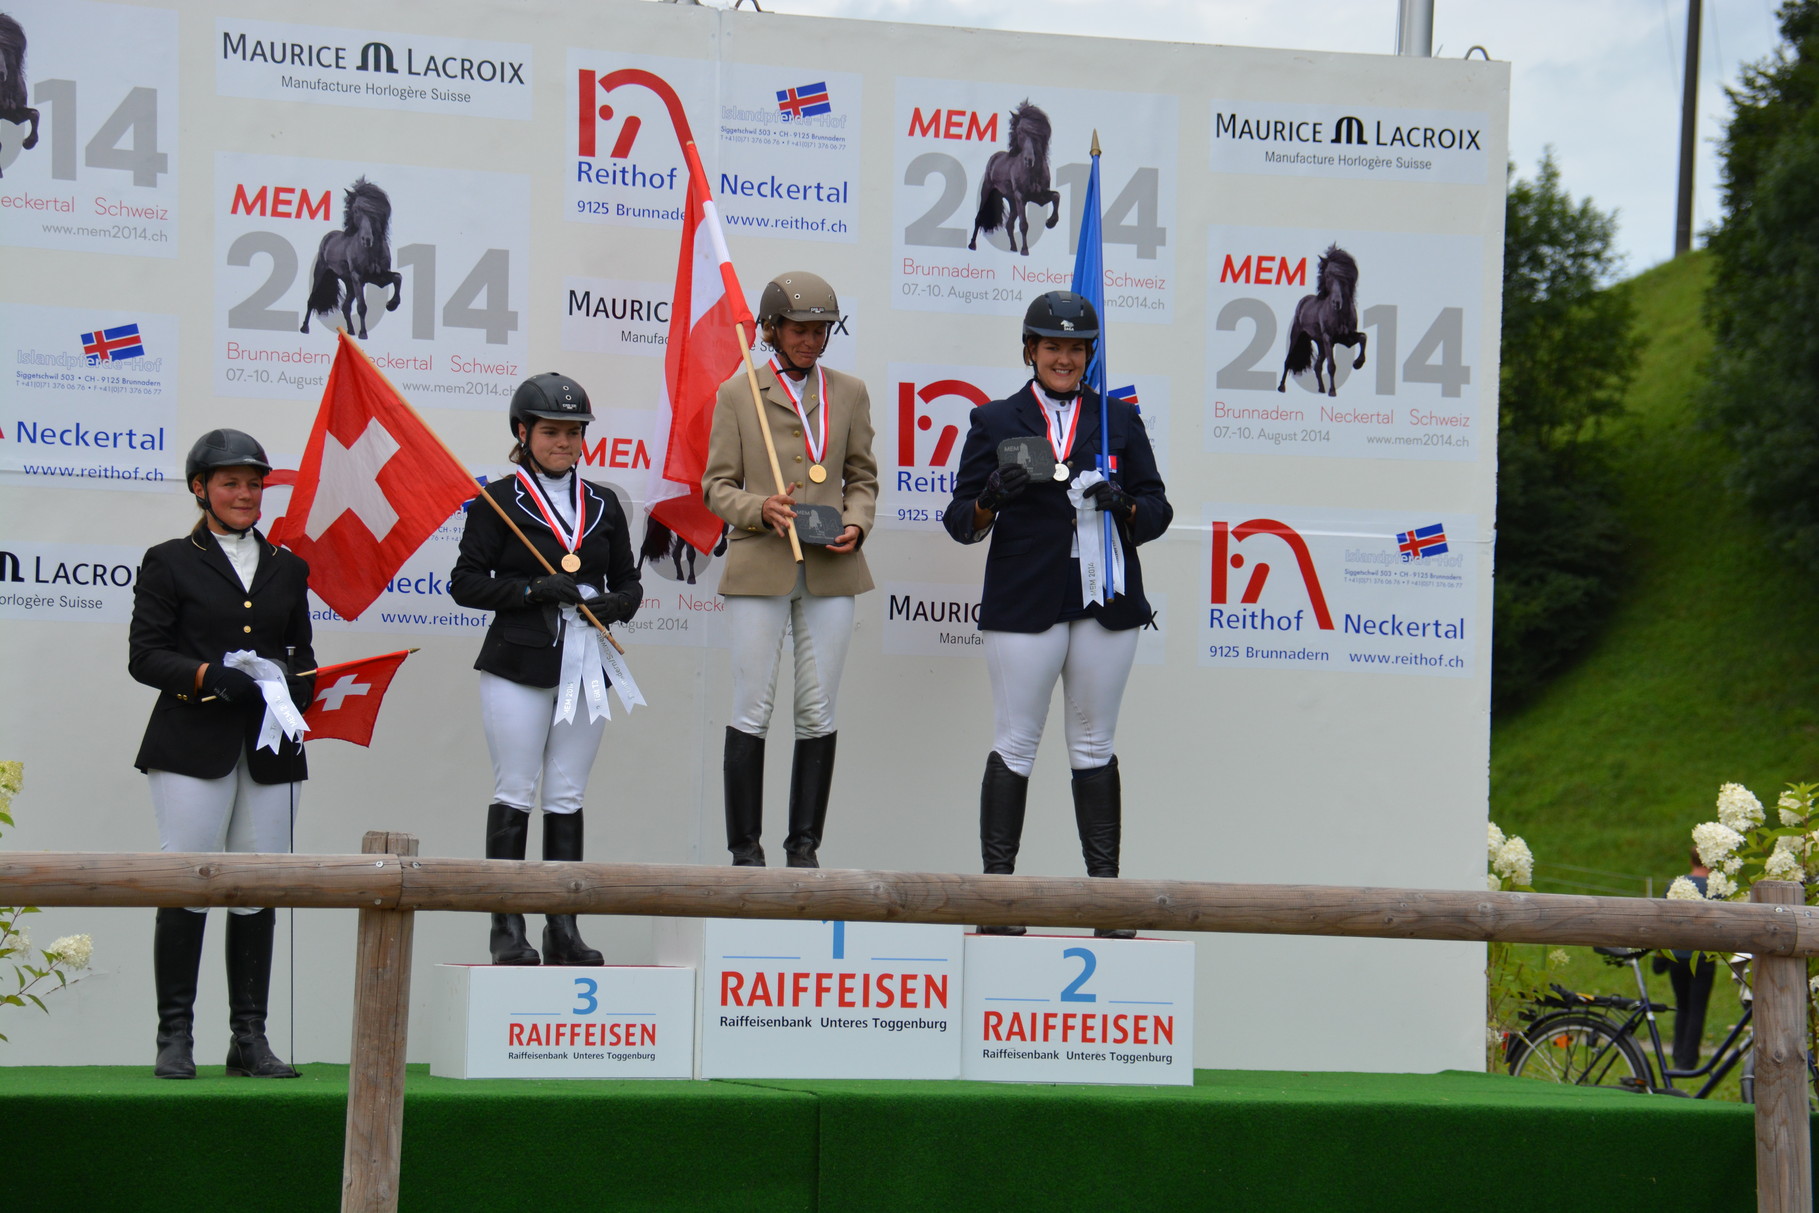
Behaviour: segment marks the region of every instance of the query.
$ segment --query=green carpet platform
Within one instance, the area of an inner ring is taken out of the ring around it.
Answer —
[[[1572,1088],[1484,1074],[1394,1075],[1199,1070],[1194,1087],[1099,1087],[862,1081],[456,1081],[409,1067],[401,1181],[401,1210],[826,1210],[903,1211],[1169,1209],[1356,1211],[1589,1209],[1747,1213],[1755,1208],[1753,1116],[1750,1107]],[[234,1080],[205,1065],[195,1082],[156,1081],[147,1067],[0,1067],[0,1122],[10,1163],[6,1208],[170,1212],[332,1210],[339,1204],[347,1067],[310,1063],[299,1081]]]

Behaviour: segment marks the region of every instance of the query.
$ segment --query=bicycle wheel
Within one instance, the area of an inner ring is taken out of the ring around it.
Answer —
[[[1510,1074],[1567,1084],[1605,1086],[1638,1091],[1650,1091],[1653,1077],[1642,1052],[1634,1039],[1597,1015],[1568,1013],[1542,1019],[1523,1033],[1510,1053]]]

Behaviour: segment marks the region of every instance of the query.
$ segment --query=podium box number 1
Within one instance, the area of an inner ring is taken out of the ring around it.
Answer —
[[[1193,1080],[1194,944],[1160,939],[1107,940],[1088,936],[1030,935],[1019,937],[969,935],[966,940],[965,1032],[962,1055],[962,1078],[1028,1082],[1191,1085]]]
[[[957,926],[831,921],[704,919],[665,919],[658,922],[657,955],[661,963],[694,965],[700,975],[699,1076],[705,1078],[959,1078],[961,981],[963,929]]]

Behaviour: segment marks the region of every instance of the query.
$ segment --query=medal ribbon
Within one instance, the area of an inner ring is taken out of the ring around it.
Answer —
[[[571,472],[574,482],[574,507],[575,525],[572,535],[565,531],[551,504],[546,504],[541,487],[530,473],[521,467],[516,474],[519,481],[529,492],[541,515],[560,544],[569,552],[576,552],[586,531],[585,507],[585,497],[578,474]]]
[[[1048,407],[1043,408],[1047,437],[1058,463],[1066,464],[1075,438],[1082,409],[1078,407],[1077,397],[1066,435],[1064,445],[1059,435],[1059,429],[1055,415]]]
[[[805,446],[812,463],[822,465],[827,444],[827,396],[824,370],[818,364],[816,368],[821,427],[818,447],[810,422],[805,413],[799,396],[793,389],[788,378],[773,357],[770,363],[774,376],[785,392],[803,425]]]

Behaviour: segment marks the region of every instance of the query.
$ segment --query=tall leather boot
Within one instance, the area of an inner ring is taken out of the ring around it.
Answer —
[[[154,973],[159,1021],[154,1075],[159,1078],[188,1079],[197,1076],[193,1056],[193,1010],[197,989],[199,968],[207,916],[181,908],[160,908],[156,914],[154,937]]]
[[[542,941],[542,959],[546,965],[603,966],[604,954],[585,945],[579,935],[575,915],[546,915]],[[583,856],[584,823],[582,810],[569,814],[543,813],[543,856],[544,860],[579,861]]]
[[[300,1073],[274,1054],[265,1035],[276,913],[270,906],[250,915],[229,914],[226,935],[228,988],[230,1007],[230,1043],[226,1063],[226,1075],[268,1078],[298,1078]]]
[[[1121,783],[1116,756],[1102,767],[1072,771],[1072,787],[1077,827],[1088,876],[1106,878],[1118,877],[1121,836]],[[1122,939],[1135,938],[1136,932],[1130,929],[1097,928],[1095,937]]]
[[[765,739],[728,726],[726,730],[723,766],[727,844],[733,858],[733,866],[766,866],[761,841],[764,755]]]
[[[997,752],[993,751],[988,757],[981,787],[980,833],[983,870],[986,874],[1013,874],[1025,817],[1029,778],[1012,771]],[[1027,932],[1024,926],[979,926],[978,934],[1020,936]]]
[[[837,733],[831,733],[821,737],[796,740],[793,758],[789,808],[789,833],[785,840],[786,867],[818,868],[817,851],[822,839],[833,774]]]
[[[526,853],[529,813],[509,805],[494,803],[488,806],[485,858],[523,860]],[[527,940],[523,914],[495,914],[491,916],[489,948],[493,963],[500,965],[529,966],[541,963],[539,953]]]

